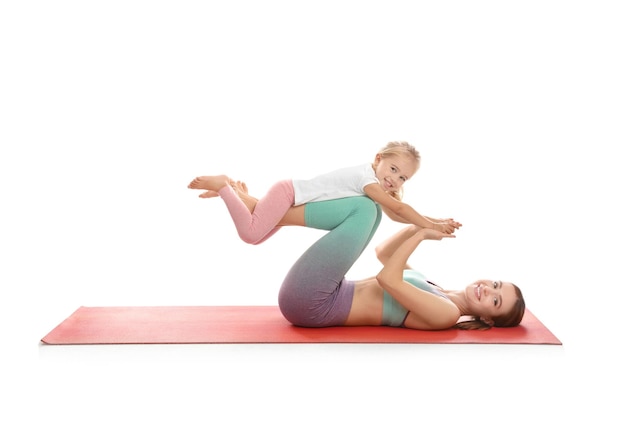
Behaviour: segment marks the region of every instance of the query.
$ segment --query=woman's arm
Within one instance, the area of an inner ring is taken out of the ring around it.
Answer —
[[[443,329],[453,326],[459,318],[458,308],[449,300],[418,289],[403,279],[403,271],[406,267],[409,258],[420,243],[425,240],[440,240],[445,237],[455,237],[455,236],[430,229],[410,227],[400,231],[396,236],[392,237],[390,243],[382,250],[387,254],[395,246],[394,250],[385,261],[382,269],[378,274],[376,278],[381,287],[391,294],[397,301],[419,318],[424,329]]]
[[[415,235],[421,228],[415,225],[410,225],[405,227],[376,246],[375,250],[377,258],[384,266],[398,248],[409,238]],[[412,269],[409,265],[405,263],[404,269]]]

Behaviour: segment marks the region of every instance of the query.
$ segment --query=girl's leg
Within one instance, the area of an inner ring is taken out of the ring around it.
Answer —
[[[204,189],[216,192],[224,201],[240,237],[245,243],[258,244],[266,240],[280,228],[278,224],[293,204],[294,200],[293,186],[290,180],[281,181],[272,186],[266,195],[257,202],[252,212],[228,183],[224,183],[220,177],[198,177],[190,184],[190,188]],[[216,184],[215,179],[220,179],[220,185]]]
[[[349,313],[352,301],[353,285],[343,278],[361,254],[373,236],[380,222],[382,214],[379,206],[367,197],[352,197],[335,200],[312,203],[305,205],[306,226],[330,231],[309,248],[296,262],[289,271],[281,287],[279,294],[279,306],[284,316],[292,323],[301,326],[317,327],[343,325]]]
[[[305,226],[304,205],[292,206],[286,213],[278,224],[280,226]],[[249,194],[246,184],[240,181],[230,183],[237,194],[247,207],[252,214],[259,200]],[[219,196],[216,191],[213,196]]]

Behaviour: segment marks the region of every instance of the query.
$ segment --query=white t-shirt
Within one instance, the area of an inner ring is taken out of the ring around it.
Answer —
[[[365,195],[364,188],[367,185],[379,182],[372,167],[371,162],[357,166],[340,169],[324,174],[318,176],[308,180],[293,180],[293,185],[295,197],[294,205],[299,205],[307,203],[341,198],[346,197],[361,196]]]

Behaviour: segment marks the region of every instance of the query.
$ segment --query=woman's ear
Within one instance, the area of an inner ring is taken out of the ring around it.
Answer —
[[[491,327],[493,327],[495,322],[491,318],[483,317],[481,315],[480,319],[482,322],[490,326]]]

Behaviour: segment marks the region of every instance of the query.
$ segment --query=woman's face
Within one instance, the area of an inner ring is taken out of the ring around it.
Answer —
[[[513,284],[508,282],[485,280],[479,280],[467,286],[465,292],[468,304],[468,307],[471,311],[471,315],[479,316],[486,320],[509,313],[514,307],[517,297]]]
[[[375,162],[375,173],[383,189],[388,192],[398,192],[405,182],[413,176],[417,172],[418,166],[418,162],[411,156],[403,154],[393,154],[383,157],[377,154]]]

